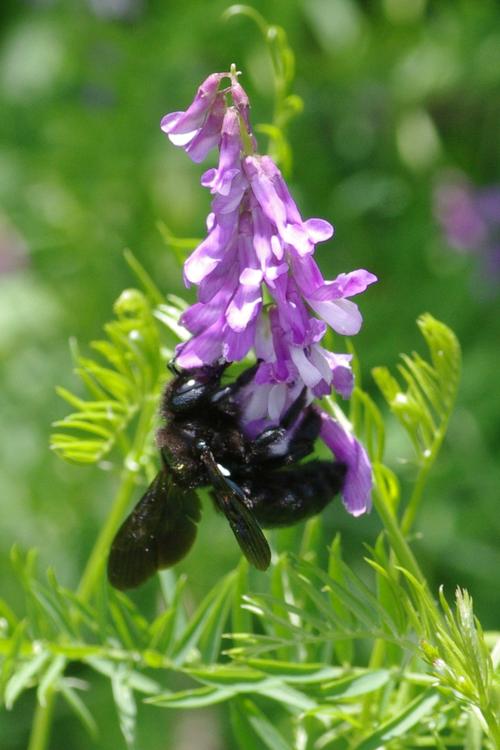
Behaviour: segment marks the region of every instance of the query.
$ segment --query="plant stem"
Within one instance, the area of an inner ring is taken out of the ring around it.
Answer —
[[[403,534],[408,534],[414,522],[423,494],[423,490],[427,481],[429,472],[435,460],[429,460],[426,464],[420,471],[412,493],[403,515],[401,523],[401,530]]]
[[[405,568],[419,581],[425,581],[423,574],[399,525],[396,517],[385,501],[383,494],[376,491],[373,493],[374,505],[385,527],[392,548],[401,566]]]
[[[100,579],[110,545],[136,486],[136,478],[141,469],[140,460],[151,429],[151,425],[157,406],[157,399],[155,395],[146,399],[141,411],[131,452],[125,459],[125,466],[122,476],[122,480],[114,499],[108,518],[97,539],[81,578],[77,591],[79,598],[84,602],[88,601]]]
[[[437,431],[430,453],[420,471],[415,485],[409,501],[406,507],[401,523],[401,529],[403,534],[408,534],[412,526],[422,499],[423,491],[431,469],[437,457],[447,431],[448,419],[446,419]]]
[[[38,704],[36,709],[29,743],[28,750],[44,750],[48,745],[48,743],[54,710],[55,700],[55,694],[53,690],[49,690],[46,695],[46,701],[44,705]]]
[[[128,469],[122,473],[122,480],[112,506],[111,511],[97,539],[89,558],[77,590],[78,597],[84,602],[88,601],[94,590],[97,582],[100,578],[107,556],[107,552],[112,541],[120,520],[128,506],[132,493],[136,484],[137,471]]]

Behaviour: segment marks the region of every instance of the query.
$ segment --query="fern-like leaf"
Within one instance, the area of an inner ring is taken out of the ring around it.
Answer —
[[[53,425],[56,429],[51,440],[51,448],[65,460],[78,463],[95,463],[101,461],[118,445],[125,457],[131,448],[127,431],[133,420],[146,412],[153,416],[162,385],[166,378],[164,362],[171,358],[173,344],[184,333],[178,322],[181,306],[175,297],[170,302],[153,306],[151,296],[130,288],[121,294],[114,306],[115,319],[104,326],[106,338],[90,344],[99,359],[84,357],[73,344],[75,371],[82,381],[88,394],[84,399],[63,388],[56,389],[58,393],[75,411]],[[164,344],[164,331],[170,336],[169,347]]]
[[[426,361],[418,354],[402,355],[402,363],[397,367],[402,383],[395,378],[386,367],[378,367],[373,370],[374,379],[393,412],[408,434],[414,446],[419,463],[432,462],[443,439],[455,400],[460,376],[461,357],[459,344],[453,332],[445,325],[428,314],[424,314],[418,319],[417,323],[429,349],[430,361]]]

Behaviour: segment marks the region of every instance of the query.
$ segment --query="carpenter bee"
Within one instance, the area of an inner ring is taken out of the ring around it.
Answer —
[[[246,370],[229,385],[220,383],[227,363],[181,371],[172,362],[170,366],[174,376],[164,389],[160,410],[165,424],[156,432],[162,467],[131,514],[127,517],[114,538],[108,560],[108,579],[113,586],[121,590],[137,587],[159,569],[172,566],[186,555],[194,542],[201,513],[196,487],[209,486],[216,507],[225,515],[243,553],[250,563],[261,571],[269,567],[271,552],[261,527],[288,526],[319,513],[342,488],[346,467],[341,462],[316,460],[303,464],[297,462],[311,453],[320,430],[320,417],[312,406],[307,406],[305,388],[288,409],[277,426],[268,428],[251,441],[243,434],[237,397],[239,390],[252,381],[259,363]]]

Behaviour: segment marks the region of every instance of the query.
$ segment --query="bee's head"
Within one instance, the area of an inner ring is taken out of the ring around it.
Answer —
[[[177,372],[170,384],[165,394],[166,404],[171,411],[177,413],[184,413],[196,408],[209,400],[220,386],[220,380],[223,372],[229,364],[225,362],[221,363],[217,362],[214,364]]]

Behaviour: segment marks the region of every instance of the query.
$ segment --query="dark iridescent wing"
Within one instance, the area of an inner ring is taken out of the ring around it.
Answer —
[[[163,469],[157,475],[137,505],[119,529],[112,544],[108,560],[108,578],[113,587],[123,590],[136,587],[142,583],[159,569],[172,566],[187,554],[195,540],[197,524],[201,517],[199,500],[195,492],[182,490]]]
[[[267,541],[255,517],[245,504],[245,496],[242,489],[224,473],[223,469],[218,465],[210,451],[205,449],[201,457],[207,469],[214,492],[217,505],[226,517],[241,549],[248,561],[259,570],[266,570],[269,566],[271,558],[271,552]]]

